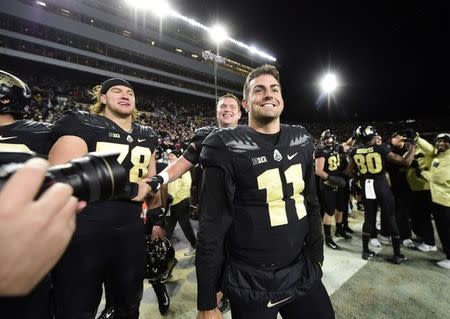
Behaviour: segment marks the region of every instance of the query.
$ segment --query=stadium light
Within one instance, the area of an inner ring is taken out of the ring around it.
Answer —
[[[320,85],[323,91],[328,94],[334,92],[338,85],[337,83],[336,76],[336,75],[332,73],[327,73],[329,74],[326,74],[322,80],[321,79]]]
[[[142,9],[147,9],[157,14],[161,17],[169,16],[173,18],[181,20],[190,25],[211,33],[216,33],[213,38],[223,41],[228,41],[239,47],[247,50],[251,53],[268,60],[274,62],[278,61],[275,57],[263,51],[250,46],[242,42],[232,38],[228,36],[226,32],[220,30],[218,38],[215,28],[211,28],[189,17],[183,15],[174,10],[170,5],[167,0],[125,0],[128,4],[136,7]],[[225,39],[221,40],[222,36]]]
[[[215,25],[209,29],[209,32],[211,37],[215,42],[220,43],[228,39],[228,35],[227,32],[223,26],[219,25]]]
[[[46,7],[46,3],[41,1],[36,1],[36,4],[41,6]]]
[[[126,2],[135,7],[141,9],[146,9],[150,11],[154,14],[160,17],[164,17],[169,15],[172,11],[169,4],[167,0],[126,0]]]

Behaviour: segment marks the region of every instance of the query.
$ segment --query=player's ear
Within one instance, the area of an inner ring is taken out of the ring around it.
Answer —
[[[248,109],[249,105],[248,106],[248,101],[244,99],[243,101],[242,99],[242,106],[247,113],[248,113]]]
[[[106,94],[101,94],[100,97],[100,101],[102,104],[106,104]]]

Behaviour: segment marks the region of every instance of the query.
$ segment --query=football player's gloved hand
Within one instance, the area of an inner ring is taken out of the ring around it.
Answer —
[[[172,195],[170,194],[168,194],[167,201],[168,201],[168,205],[171,205],[172,204],[174,199]]]
[[[413,143],[418,140],[418,133],[412,129],[405,129],[402,133],[403,137],[404,135],[406,139],[406,142]]]
[[[155,194],[159,189],[163,183],[164,181],[163,177],[159,176],[161,175],[156,175],[151,178],[151,179],[148,183],[151,188],[151,192]]]
[[[339,176],[328,175],[327,181],[328,181],[334,185],[340,187],[345,187],[346,183],[346,180],[343,178]]]

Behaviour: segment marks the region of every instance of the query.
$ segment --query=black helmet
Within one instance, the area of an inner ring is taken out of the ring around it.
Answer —
[[[372,140],[377,134],[375,128],[369,125],[370,126],[362,127],[359,131],[359,135],[358,137],[363,141],[368,142]]]
[[[171,271],[178,261],[175,257],[175,251],[170,241],[166,238],[163,240],[159,238],[152,240],[150,236],[146,236],[146,254],[145,273],[145,277],[151,281],[158,281],[166,275]]]
[[[27,109],[29,105],[31,98],[31,92],[28,86],[21,80],[13,75],[1,70],[0,71],[0,113],[16,114],[20,114],[24,113]]]

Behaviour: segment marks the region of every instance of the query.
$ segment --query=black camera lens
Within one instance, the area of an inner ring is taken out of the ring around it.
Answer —
[[[93,152],[81,158],[72,160],[66,164],[54,166],[49,169],[47,173],[38,195],[39,196],[52,185],[58,182],[66,183],[72,186],[74,190],[73,195],[81,200],[90,202],[98,200],[105,200],[119,198],[123,193],[127,179],[126,169],[117,162],[118,152],[101,153]],[[0,189],[6,181],[23,164],[12,164],[0,167]]]

